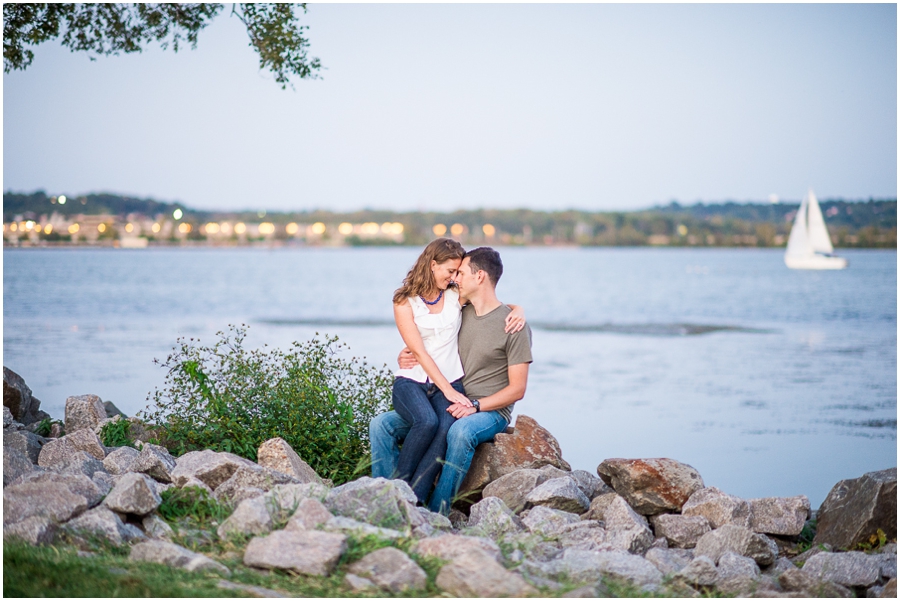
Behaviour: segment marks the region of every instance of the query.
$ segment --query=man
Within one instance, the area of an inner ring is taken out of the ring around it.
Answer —
[[[470,408],[456,402],[447,409],[458,420],[449,428],[445,463],[428,505],[429,509],[446,515],[472,460],[476,447],[483,442],[491,441],[497,433],[503,432],[509,424],[514,403],[523,398],[526,389],[529,365],[532,361],[530,326],[510,335],[505,332],[505,317],[512,310],[497,298],[496,286],[503,270],[499,254],[491,248],[482,247],[469,252],[461,263],[457,278],[460,296],[470,303],[463,308],[459,340],[459,351],[465,374],[462,381],[467,395],[474,404]],[[374,477],[394,478],[399,451],[397,446],[405,438],[410,426],[394,410],[375,417],[369,425]],[[401,368],[411,368],[417,362],[405,348],[399,359]]]

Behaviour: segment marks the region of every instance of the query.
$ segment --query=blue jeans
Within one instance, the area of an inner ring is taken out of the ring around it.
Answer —
[[[476,447],[481,443],[491,441],[497,433],[504,432],[509,422],[494,410],[474,414],[457,420],[448,430],[446,459],[438,484],[431,496],[428,506],[432,511],[448,514],[453,500],[470,466]],[[410,426],[397,412],[391,411],[375,417],[370,423],[370,440],[372,452],[372,477],[392,478],[396,472],[397,459],[399,455],[399,446],[409,431]]]
[[[395,410],[411,426],[405,438],[397,462],[397,477],[409,483],[420,502],[424,503],[430,493],[441,466],[447,446],[447,435],[451,425],[457,420],[445,410],[451,405],[434,383],[420,383],[406,377],[396,377],[393,386],[392,399]],[[453,388],[464,395],[464,391],[461,380],[452,383]]]

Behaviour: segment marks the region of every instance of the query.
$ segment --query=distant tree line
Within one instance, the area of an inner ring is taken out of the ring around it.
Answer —
[[[448,230],[455,224],[461,225],[464,233],[458,236],[467,243],[522,244],[570,244],[608,246],[664,245],[669,246],[784,246],[800,203],[738,203],[732,202],[684,205],[675,202],[645,210],[625,212],[553,211],[481,209],[450,212],[405,212],[366,210],[341,213],[323,210],[287,212],[245,211],[236,212],[195,210],[179,202],[170,203],[111,194],[91,194],[66,198],[64,203],[40,190],[31,194],[4,192],[4,223],[25,219],[36,219],[54,212],[69,217],[80,215],[112,215],[124,220],[136,215],[157,219],[170,217],[180,208],[185,222],[196,224],[192,238],[202,238],[199,226],[210,221],[270,222],[282,226],[289,223],[323,223],[334,229],[339,223],[398,222],[404,225],[403,243],[421,245],[434,238],[436,224],[444,225]],[[842,199],[827,199],[819,202],[836,246],[896,248],[897,216],[897,199],[850,201]],[[388,241],[364,240],[351,236],[343,241],[350,244],[397,243]],[[486,223],[492,227],[493,236],[485,231]]]

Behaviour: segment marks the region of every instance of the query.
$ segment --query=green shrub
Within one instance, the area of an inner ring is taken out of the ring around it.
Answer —
[[[179,339],[175,348],[165,361],[157,363],[168,370],[164,386],[149,395],[145,417],[159,426],[160,440],[175,454],[204,449],[233,452],[254,461],[260,443],[281,436],[319,474],[340,484],[351,479],[368,466],[369,456],[368,424],[373,417],[390,407],[392,376],[386,366],[379,370],[356,358],[347,360],[337,355],[345,346],[335,337],[293,343],[287,351],[267,348],[248,350],[243,347],[247,327],[230,326],[227,333],[217,332],[218,340],[211,346],[201,346],[199,341]]]
[[[186,517],[199,524],[205,524],[213,521],[220,523],[226,519],[232,511],[229,506],[210,497],[205,489],[193,486],[188,486],[181,488],[171,488],[164,491],[161,495],[162,502],[158,509],[159,514],[168,521],[177,521]]]
[[[43,418],[38,424],[35,428],[33,433],[46,437],[51,433],[51,429],[54,424],[58,424],[63,428],[63,422],[49,418]]]
[[[129,435],[131,423],[125,419],[119,419],[117,420],[108,422],[101,427],[100,438],[103,444],[108,447],[120,447],[125,446],[134,447],[134,444]]]

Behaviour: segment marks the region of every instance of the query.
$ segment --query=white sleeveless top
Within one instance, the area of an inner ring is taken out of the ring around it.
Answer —
[[[464,373],[458,350],[458,336],[462,319],[458,290],[449,287],[444,293],[444,304],[441,313],[430,313],[426,304],[417,296],[408,298],[413,311],[414,319],[426,350],[446,379],[452,382],[462,377]],[[424,384],[429,378],[420,364],[413,368],[396,370],[395,376],[402,376]]]

